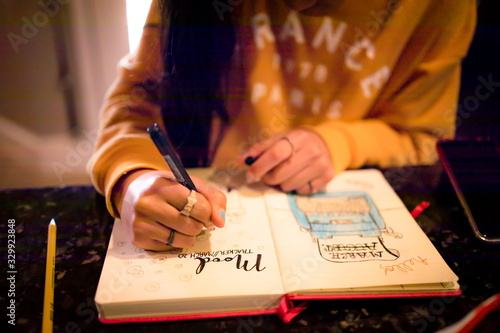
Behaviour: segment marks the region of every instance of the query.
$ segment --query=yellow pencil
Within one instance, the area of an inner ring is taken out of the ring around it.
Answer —
[[[56,233],[57,229],[56,224],[53,218],[49,224],[48,231],[47,249],[46,264],[45,287],[44,294],[43,315],[42,322],[42,333],[47,333],[53,331],[54,296],[55,276],[55,266],[56,244]]]

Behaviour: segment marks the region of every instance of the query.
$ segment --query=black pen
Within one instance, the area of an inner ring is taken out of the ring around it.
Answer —
[[[177,181],[178,182],[190,190],[198,192],[195,186],[181,162],[176,152],[173,147],[168,138],[156,123],[151,126],[148,129],[151,138],[160,152],[173,173]]]
[[[257,157],[248,156],[245,160],[246,161],[244,161],[246,165],[251,166],[257,159]]]
[[[294,145],[291,141],[287,136],[284,136],[282,137],[273,143],[274,144],[280,141],[280,140],[284,140],[287,141],[291,148],[291,152],[289,157],[288,158],[288,159],[292,157],[295,151],[295,149]],[[251,166],[260,156],[260,155],[255,157],[251,156],[247,156],[244,161],[244,162],[247,166]]]

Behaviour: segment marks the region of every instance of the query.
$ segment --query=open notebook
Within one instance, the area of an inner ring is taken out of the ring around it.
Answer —
[[[108,323],[165,320],[175,320],[270,313],[277,313],[287,322],[297,312],[291,308],[294,300],[348,298],[409,297],[460,294],[458,279],[417,224],[379,170],[344,171],[328,185],[326,192],[308,196],[292,195],[261,187],[245,187],[227,192],[228,203],[225,228],[199,233],[195,247],[164,252],[151,252],[133,246],[125,233],[120,219],[115,222],[95,298],[101,321]]]

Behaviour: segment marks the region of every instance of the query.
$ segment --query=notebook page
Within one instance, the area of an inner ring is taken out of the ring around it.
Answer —
[[[145,251],[131,244],[120,220],[115,221],[102,273],[96,294],[96,302],[101,308],[107,305],[127,303],[147,304],[149,313],[140,313],[140,315],[149,315],[161,312],[166,301],[174,300],[178,302],[193,299],[203,300],[203,304],[212,304],[203,312],[208,312],[212,310],[223,311],[220,307],[225,304],[231,309],[236,309],[235,304],[226,303],[228,298],[241,295],[270,295],[248,304],[240,304],[241,310],[249,307],[262,308],[274,306],[283,294],[283,290],[263,198],[259,192],[246,189],[227,193],[228,203],[226,213],[226,227],[212,231],[205,231],[198,235],[195,247],[162,252]],[[124,307],[123,312],[114,315],[134,315],[133,309]],[[179,312],[173,305],[168,311]],[[139,313],[142,306],[136,306]],[[213,298],[214,302],[206,301]],[[156,303],[161,304],[155,309]]]
[[[387,285],[420,284],[448,282],[456,282],[458,278],[447,265],[430,241],[417,224],[379,170],[356,170],[343,172],[328,185],[327,192],[311,196],[294,196],[272,191],[266,192],[266,202],[269,213],[284,285],[287,292],[301,290],[375,287]]]

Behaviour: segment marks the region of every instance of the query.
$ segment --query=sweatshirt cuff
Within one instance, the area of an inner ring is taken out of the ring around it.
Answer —
[[[126,149],[118,150],[108,155],[107,158],[102,156],[98,159],[102,165],[96,165],[92,163],[92,159],[89,163],[89,174],[93,175],[92,180],[94,186],[99,192],[105,196],[107,209],[114,218],[120,218],[119,213],[116,208],[111,199],[112,190],[115,185],[122,176],[134,170],[141,169],[164,170],[170,170],[168,166],[155,146],[149,139],[139,138],[127,138],[127,145]],[[93,172],[90,169],[99,170],[107,170],[106,174]]]

